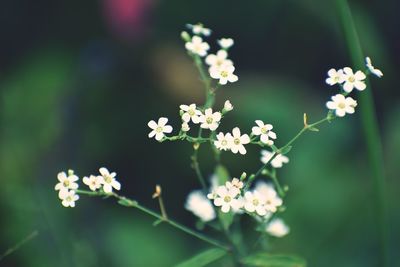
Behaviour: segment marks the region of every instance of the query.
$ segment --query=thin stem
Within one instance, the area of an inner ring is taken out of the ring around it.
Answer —
[[[379,248],[380,252],[378,266],[388,266],[388,257],[387,240],[388,236],[387,223],[387,207],[385,195],[386,193],[386,183],[385,179],[382,146],[375,110],[372,92],[368,77],[366,81],[368,89],[364,91],[360,96],[360,106],[362,126],[368,154],[368,159],[371,167],[374,185],[373,188],[375,195],[375,202],[377,213],[376,217],[379,235]],[[364,66],[364,56],[362,50],[361,45],[349,5],[347,0],[336,0],[338,13],[343,27],[345,37],[351,58],[355,67],[361,70]]]
[[[124,206],[129,207],[135,208],[161,221],[165,222],[178,229],[203,241],[215,246],[221,248],[230,252],[230,248],[216,240],[194,231],[191,229],[179,223],[168,218],[166,218],[162,215],[147,208],[141,205],[136,201],[123,196],[119,195],[115,193],[108,194],[103,192],[95,192],[83,190],[75,190],[79,194],[85,194],[91,196],[98,196],[113,197],[117,199],[119,204]]]
[[[6,257],[16,251],[21,247],[33,239],[38,235],[38,231],[36,230],[34,231],[22,240],[16,244],[12,247],[6,250],[4,253],[0,255],[0,261],[1,261]]]
[[[195,148],[194,151],[193,155],[191,157],[192,162],[192,166],[195,171],[197,177],[204,191],[207,191],[207,187],[203,174],[202,174],[198,160],[198,148]]]

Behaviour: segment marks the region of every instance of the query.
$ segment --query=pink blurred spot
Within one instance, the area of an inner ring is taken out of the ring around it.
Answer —
[[[148,27],[148,18],[150,14],[150,11],[153,6],[154,2],[153,0],[104,0],[103,3],[104,12],[106,19],[108,25],[113,32],[120,38],[128,40],[134,40],[140,38],[146,31]]]

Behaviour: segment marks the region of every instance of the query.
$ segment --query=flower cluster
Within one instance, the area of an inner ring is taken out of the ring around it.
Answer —
[[[235,68],[233,62],[228,57],[228,50],[232,47],[234,43],[233,39],[229,38],[223,38],[218,40],[217,42],[220,48],[215,54],[208,54],[208,51],[210,48],[209,44],[203,40],[201,36],[208,36],[211,34],[211,30],[206,28],[201,24],[192,25],[188,24],[188,28],[192,30],[193,35],[191,38],[188,33],[184,32],[181,34],[186,42],[185,47],[188,51],[188,52],[194,56],[205,57],[205,63],[209,66],[208,71],[211,78],[218,80],[218,84],[223,85],[227,84],[228,82],[232,83],[238,81],[238,76],[234,74]]]
[[[79,186],[77,182],[79,179],[79,177],[75,175],[73,170],[68,170],[67,174],[64,172],[60,172],[57,176],[59,183],[56,184],[55,189],[58,193],[58,195],[61,200],[64,207],[75,207],[75,203],[79,198],[77,191]],[[107,194],[112,193],[113,189],[120,190],[121,186],[119,182],[115,179],[116,173],[114,172],[110,173],[106,168],[103,167],[99,169],[100,175],[91,175],[88,177],[84,176],[82,180],[84,184],[88,186],[91,191],[96,191],[98,190]]]
[[[337,70],[332,68],[328,72],[328,78],[326,78],[326,83],[331,86],[338,84],[342,88],[342,93],[337,94],[331,97],[331,101],[327,101],[326,105],[328,109],[334,111],[336,116],[343,117],[347,114],[353,114],[357,105],[357,101],[350,97],[345,97],[349,94],[355,89],[359,91],[362,91],[366,89],[366,82],[365,84],[366,75],[363,71],[359,70],[355,72],[349,67],[345,67],[342,69]],[[367,71],[379,77],[383,77],[383,73],[378,69],[374,68],[369,57],[366,57],[366,63]]]
[[[266,124],[260,120],[256,120],[256,125],[252,129],[251,138],[247,133],[242,134],[241,130],[237,127],[233,128],[231,132],[226,133],[220,132],[213,138],[209,137],[215,147],[220,150],[226,151],[230,151],[235,154],[239,153],[243,155],[247,153],[245,146],[253,141],[255,144],[258,137],[262,145],[272,146],[277,137],[276,133],[272,131],[273,127],[271,124]],[[231,102],[227,100],[224,105],[222,111],[213,111],[212,107],[204,110],[198,108],[196,104],[184,105],[185,104],[180,105],[180,114],[182,121],[181,130],[177,138],[184,138],[191,129],[190,123],[197,124],[203,129],[207,129],[211,131],[216,131],[219,126],[224,113],[225,114],[233,109]],[[167,125],[168,118],[162,117],[157,121],[152,120],[147,124],[152,131],[148,134],[149,138],[154,138],[158,141],[164,141],[166,137],[165,133],[171,133],[173,129],[171,125]]]

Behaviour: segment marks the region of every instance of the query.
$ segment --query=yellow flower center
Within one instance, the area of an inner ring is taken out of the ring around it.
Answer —
[[[213,122],[213,118],[211,117],[207,117],[206,120],[207,123],[210,124]]]
[[[349,82],[354,83],[356,79],[355,78],[354,76],[350,76],[348,79]]]
[[[338,105],[338,106],[340,109],[344,109],[346,106],[347,105],[343,102],[340,102]]]
[[[224,146],[228,145],[227,144],[227,141],[225,140],[224,140],[220,143]]]
[[[68,187],[70,184],[69,180],[64,180],[63,185],[66,187]]]
[[[256,206],[259,205],[259,200],[257,199],[253,199],[252,203],[254,203],[252,204]]]
[[[264,134],[266,134],[268,131],[265,126],[261,128],[261,132]]]
[[[220,76],[225,78],[228,77],[228,72],[226,71],[221,71],[220,75],[222,75]]]
[[[159,126],[156,128],[156,132],[159,133],[163,132],[163,127]]]
[[[192,109],[188,111],[188,113],[190,116],[194,116],[195,115],[195,111]]]
[[[229,202],[231,201],[231,197],[229,196],[225,196],[224,199],[224,201],[228,203]]]
[[[107,183],[111,183],[112,181],[112,177],[111,176],[108,176],[104,177],[105,182]]]
[[[237,145],[239,145],[241,143],[239,138],[235,138],[234,140],[234,144]]]

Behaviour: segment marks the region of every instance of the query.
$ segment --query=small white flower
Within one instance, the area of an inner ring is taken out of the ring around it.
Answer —
[[[220,150],[224,150],[225,151],[230,150],[231,143],[232,137],[233,136],[229,133],[225,134],[225,135],[221,132],[216,136],[217,138],[216,142],[215,140],[214,143],[215,147]]]
[[[207,42],[203,42],[202,38],[198,36],[193,36],[191,42],[186,42],[185,45],[186,49],[194,54],[196,54],[202,57],[208,54],[207,53],[207,52],[209,49],[210,48]]]
[[[258,181],[255,186],[254,189],[254,190],[258,192],[262,195],[268,195],[271,190],[274,191],[275,191],[274,186],[269,183],[267,183],[263,181]]]
[[[184,122],[183,124],[182,122],[181,129],[183,132],[188,132],[190,129],[190,127],[188,123],[187,122]]]
[[[352,69],[348,67],[346,67],[342,70],[344,71],[345,79],[343,87],[344,91],[345,91],[349,93],[355,88],[360,91],[365,90],[366,86],[365,82],[363,81],[366,77],[366,75],[361,71],[360,70],[355,73],[354,74]]]
[[[260,141],[270,146],[274,144],[274,141],[270,139],[276,139],[277,137],[275,133],[275,132],[272,131],[273,127],[271,124],[264,124],[261,120],[257,120],[255,121],[258,126],[254,126],[252,129],[252,133],[257,136],[261,135],[260,136]]]
[[[116,174],[115,172],[109,173],[109,171],[105,168],[103,167],[99,169],[100,174],[103,179],[103,189],[105,193],[112,193],[113,188],[117,190],[119,190],[121,189],[121,185],[115,178]]]
[[[194,25],[190,24],[187,24],[187,26],[191,29],[192,29],[193,34],[208,36],[211,34],[211,30],[209,28],[205,28],[202,23],[199,23]]]
[[[231,60],[227,59],[228,55],[228,53],[224,50],[219,50],[216,55],[212,54],[210,54],[206,57],[205,61],[207,65],[219,67],[225,65],[233,65],[233,63]]]
[[[265,197],[257,191],[252,192],[248,190],[245,194],[244,199],[245,197],[245,202],[244,206],[245,210],[252,213],[252,212],[256,212],[259,216],[264,216],[267,214],[267,210],[265,205],[266,201]]]
[[[200,116],[200,120],[201,124],[200,127],[204,129],[211,129],[209,130],[214,131],[218,128],[221,117],[222,117],[220,112],[215,112],[214,114],[211,108],[209,108],[205,110],[205,113]]]
[[[238,152],[243,155],[247,152],[244,146],[246,144],[250,143],[250,139],[248,135],[246,134],[241,135],[240,129],[237,127],[235,127],[232,131],[232,137],[230,147],[231,147],[231,151],[236,154]]]
[[[229,111],[233,110],[233,106],[229,100],[226,100],[224,104],[224,108],[222,109],[226,112],[230,112]]]
[[[207,222],[212,220],[215,219],[216,215],[213,207],[211,202],[204,194],[201,190],[195,190],[197,191],[192,191],[188,196],[186,201],[185,208],[201,219],[203,222]]]
[[[188,123],[191,119],[193,123],[198,124],[200,121],[199,117],[202,115],[201,111],[197,109],[196,104],[193,104],[189,105],[180,105],[180,109],[182,110],[182,116],[181,116],[183,121]]]
[[[223,85],[227,84],[228,81],[232,83],[238,81],[238,76],[234,74],[233,73],[235,69],[234,65],[224,64],[220,66],[211,66],[209,70],[210,76],[214,79],[219,79],[219,84]]]
[[[371,73],[380,78],[384,75],[383,74],[382,71],[378,69],[373,66],[370,58],[368,57],[366,57],[366,66]]]
[[[70,190],[74,190],[78,189],[79,184],[75,182],[79,180],[78,176],[74,175],[74,171],[70,170],[68,171],[68,175],[64,172],[62,172],[58,173],[57,177],[59,182],[55,186],[55,190],[59,191],[59,197],[60,199],[62,195],[67,193]]]
[[[231,38],[220,38],[222,39],[218,40],[218,44],[219,44],[221,48],[225,49],[229,49],[234,43],[234,40]]]
[[[168,125],[166,125],[169,119],[162,117],[160,118],[159,119],[157,124],[154,120],[151,120],[148,124],[148,128],[149,126],[152,130],[147,137],[152,138],[155,136],[155,139],[158,141],[162,140],[165,135],[165,133],[171,133],[173,129],[172,126]]]
[[[341,84],[345,81],[345,77],[344,73],[342,69],[336,70],[332,68],[328,72],[328,76],[330,76],[326,79],[326,83],[329,85]]]
[[[62,205],[65,207],[75,207],[75,203],[79,198],[79,197],[74,190],[69,190],[71,191],[64,192],[62,195]]]
[[[90,190],[95,191],[101,187],[104,182],[104,180],[102,176],[97,176],[91,175],[88,177],[83,177],[83,183],[89,186]]]
[[[272,212],[272,213],[276,212],[278,207],[280,207],[283,203],[282,199],[279,197],[276,191],[273,187],[266,187],[260,192],[264,198],[264,203],[265,208],[268,212]]]
[[[275,218],[277,219],[273,219],[267,226],[265,230],[269,234],[276,237],[282,237],[288,234],[290,231],[289,227],[285,224],[283,220],[279,218]]]
[[[335,110],[335,112],[336,116],[341,117],[345,116],[346,113],[351,114],[355,113],[355,107],[357,106],[357,102],[352,98],[350,97],[346,97],[341,94],[337,94],[337,95],[331,97],[332,101],[328,101],[326,104],[327,108],[331,110]]]
[[[216,196],[214,199],[214,205],[220,207],[222,212],[227,213],[232,209],[233,210],[237,210],[241,208],[242,202],[239,200],[237,198],[240,193],[240,191],[238,188],[234,187],[227,188],[226,186],[219,186],[216,191]]]
[[[237,189],[242,189],[244,185],[242,181],[241,181],[237,178],[233,178],[232,181],[227,181],[225,185],[227,188],[234,187],[239,188]]]
[[[282,167],[284,163],[288,163],[289,162],[289,158],[283,155],[279,154],[270,162],[270,163],[272,167],[276,168],[280,168]],[[272,158],[273,154],[273,153],[266,150],[262,150],[261,153],[262,154],[261,158],[261,162],[265,164]]]

